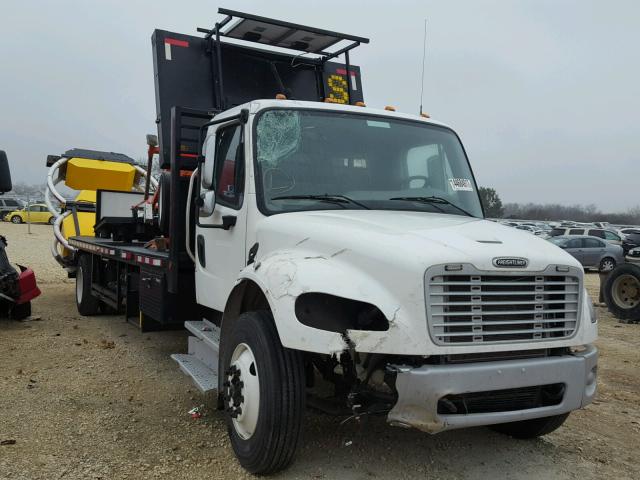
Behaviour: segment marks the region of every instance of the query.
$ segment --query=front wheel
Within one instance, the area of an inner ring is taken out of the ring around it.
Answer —
[[[270,474],[286,468],[292,461],[300,438],[302,418],[305,406],[305,386],[302,353],[282,347],[272,316],[268,311],[242,313],[229,327],[229,332],[223,332],[222,371],[224,383],[222,392],[228,431],[233,449],[241,465],[250,472],[256,474]]]
[[[53,216],[51,216],[48,221],[49,226],[50,225],[54,225],[55,221],[55,217]]]
[[[569,413],[554,416],[508,423],[493,425],[490,428],[500,433],[505,434],[518,439],[530,439],[542,436],[552,432],[559,428],[565,422],[569,415]]]
[[[11,217],[11,222],[14,224],[20,224],[22,223],[22,219],[20,216],[16,215],[15,215]]]

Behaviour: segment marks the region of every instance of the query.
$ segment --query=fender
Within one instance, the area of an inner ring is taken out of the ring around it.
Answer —
[[[242,270],[225,309],[225,322],[228,314],[239,309],[233,307],[232,302],[237,303],[248,280],[260,288],[270,307],[283,346],[293,349],[326,354],[338,354],[351,347],[357,351],[383,353],[408,353],[419,348],[418,342],[412,341],[411,328],[403,328],[403,324],[409,327],[409,319],[403,313],[400,300],[396,298],[373,277],[355,267],[351,257],[356,254],[348,249],[343,249],[328,255],[306,250],[282,250],[273,252],[249,265]],[[300,295],[307,292],[322,293],[368,303],[377,307],[389,321],[389,331],[347,330],[344,334],[307,326],[298,321],[295,311],[295,302]]]

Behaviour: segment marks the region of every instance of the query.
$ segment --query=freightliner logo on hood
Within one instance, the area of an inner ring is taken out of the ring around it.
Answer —
[[[528,260],[524,258],[512,257],[498,257],[493,259],[493,264],[495,267],[506,268],[525,268],[528,264]]]

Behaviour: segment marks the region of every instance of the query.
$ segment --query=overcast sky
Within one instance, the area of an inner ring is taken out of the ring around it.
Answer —
[[[212,26],[219,6],[367,37],[372,42],[357,49],[350,59],[362,68],[365,99],[369,106],[395,105],[401,112],[418,112],[424,17],[429,21],[424,103],[426,112],[457,129],[468,152],[478,183],[496,188],[505,202],[594,203],[605,211],[623,210],[640,204],[640,68],[638,48],[640,44],[640,1],[540,1],[463,1],[251,1],[247,0],[205,1],[136,1],[0,0],[0,149],[7,150],[15,181],[44,182],[46,175],[45,156],[75,147],[123,152],[137,159],[145,154],[145,134],[154,131],[155,107],[150,36],[155,27],[195,35],[195,28]]]

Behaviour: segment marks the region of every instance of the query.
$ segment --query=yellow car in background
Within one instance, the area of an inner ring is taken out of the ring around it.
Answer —
[[[4,218],[5,221],[9,221],[16,224],[26,223],[28,219],[31,223],[46,223],[53,224],[55,219],[44,204],[33,204],[29,206],[22,209],[13,211],[6,214]]]

